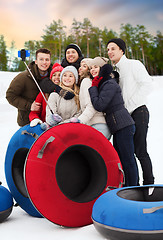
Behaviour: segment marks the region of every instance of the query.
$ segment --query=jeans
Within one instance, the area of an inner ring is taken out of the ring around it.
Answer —
[[[109,129],[106,123],[96,123],[98,124],[94,124],[90,126],[92,127],[100,132],[109,140],[110,140],[111,136],[110,130]]]
[[[129,126],[124,128],[118,131],[114,134],[113,135],[113,145],[118,154],[124,171],[125,177],[125,186],[136,186],[138,182],[138,169],[136,161],[134,155],[134,143],[133,139],[135,131],[135,125],[131,125]]]
[[[136,156],[140,162],[143,174],[143,185],[153,184],[154,182],[154,178],[153,173],[151,160],[147,151],[147,140],[146,142],[148,128],[149,118],[149,112],[146,106],[144,105],[135,110],[131,115],[133,119],[135,122],[136,129],[134,137],[134,141],[135,151]]]

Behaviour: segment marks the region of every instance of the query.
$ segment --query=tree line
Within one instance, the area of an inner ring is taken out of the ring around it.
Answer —
[[[43,31],[44,33],[39,41],[33,40],[29,40],[24,43],[24,48],[30,50],[30,57],[28,60],[29,62],[35,59],[35,53],[38,48],[44,47],[50,49],[52,56],[52,63],[56,62],[60,63],[64,56],[64,52],[67,45],[71,43],[75,43],[79,45],[85,58],[88,57],[102,56],[107,57],[107,52],[106,45],[109,39],[119,37],[123,39],[126,43],[127,48],[126,51],[126,55],[128,58],[132,58],[140,60],[146,67],[148,71],[151,75],[163,75],[163,36],[161,32],[157,30],[157,35],[153,36],[146,30],[145,26],[141,25],[136,25],[135,27],[130,24],[121,24],[119,34],[112,29],[108,30],[105,26],[103,30],[97,27],[93,26],[91,22],[88,18],[84,18],[82,22],[78,21],[74,18],[73,20],[69,34],[66,34],[66,27],[60,19],[57,21],[53,20],[51,24],[47,26]],[[0,70],[5,71],[21,71],[25,69],[25,67],[21,60],[14,56],[15,47],[15,43],[13,40],[9,49],[7,49],[5,41],[3,35],[0,35]]]

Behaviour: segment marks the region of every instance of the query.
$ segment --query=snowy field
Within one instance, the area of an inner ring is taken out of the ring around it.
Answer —
[[[52,223],[44,218],[35,218],[30,216],[19,207],[14,207],[12,212],[9,218],[4,222],[0,224],[0,238],[4,240],[10,240],[8,239],[17,240],[27,240],[31,239],[38,240],[91,240],[89,239],[98,240],[102,240],[104,239],[95,229],[93,225],[91,225],[79,228],[62,228]],[[148,136],[148,151],[152,160],[155,179],[155,183],[159,184],[163,184],[163,142],[162,138],[163,130],[163,106],[162,108],[163,100],[163,76],[159,76],[157,77],[153,77],[153,90],[148,98],[148,106],[150,113],[150,120]],[[2,185],[8,188],[5,178],[4,167],[5,156],[7,147],[10,140],[13,135],[19,128],[16,121],[17,115],[17,109],[10,105],[5,98],[5,94],[10,82],[17,73],[4,72],[0,72],[0,180],[3,184]],[[140,171],[140,178],[142,182],[141,173],[141,169]]]

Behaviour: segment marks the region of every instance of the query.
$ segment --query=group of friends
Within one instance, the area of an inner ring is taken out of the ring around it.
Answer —
[[[139,185],[139,175],[136,157],[140,162],[143,175],[143,185],[153,184],[154,180],[152,164],[150,157],[147,151],[147,135],[149,120],[149,112],[146,103],[147,94],[151,91],[151,78],[143,64],[139,60],[129,59],[125,56],[126,44],[121,38],[113,38],[108,41],[107,46],[108,58],[98,56],[94,58],[84,58],[81,50],[79,46],[75,44],[69,44],[65,50],[65,56],[61,63],[57,63],[51,64],[51,52],[47,49],[43,48],[36,50],[36,60],[30,63],[29,67],[31,71],[42,91],[41,93],[27,70],[18,74],[12,81],[6,93],[6,97],[9,103],[18,109],[18,115],[17,119],[18,125],[22,127],[27,124],[33,127],[39,124],[42,129],[45,130],[62,123],[72,123],[85,124],[90,126],[101,132],[108,140],[113,139],[113,145],[119,156],[125,175],[125,182],[124,186],[135,186]],[[108,63],[110,58],[111,64]]]

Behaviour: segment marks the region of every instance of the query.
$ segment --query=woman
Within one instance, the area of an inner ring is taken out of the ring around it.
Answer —
[[[92,84],[92,80],[90,77],[89,63],[91,59],[89,58],[85,58],[81,61],[79,70],[80,84],[80,88],[79,97],[80,101],[81,113],[76,121],[77,122],[78,122],[91,126],[102,133],[107,139],[110,139],[111,135],[108,127],[106,123],[105,118],[102,112],[100,112],[96,111],[92,105],[90,97],[88,90],[91,86]],[[105,60],[104,63],[106,63]],[[75,123],[75,118],[74,121]]]
[[[59,96],[58,94],[54,92],[50,94],[48,101],[49,104],[54,114],[53,115],[47,106],[46,108],[46,121],[48,125],[52,127],[56,125],[60,122],[69,122],[72,117],[74,117],[78,116],[80,108],[79,99],[79,89],[77,85],[78,81],[78,73],[75,67],[71,66],[66,66],[62,71],[60,77],[60,86],[64,89],[68,90],[74,94],[73,98],[69,100],[65,100],[63,96]]]
[[[96,58],[91,61],[91,69],[90,71],[93,77],[92,86],[89,90],[90,95],[92,103],[94,107],[97,111],[104,112],[106,113],[106,121],[110,130],[113,135],[113,145],[117,152],[121,161],[125,175],[125,186],[130,186],[137,185],[138,181],[138,170],[136,162],[134,155],[134,145],[133,138],[135,131],[135,125],[133,120],[127,110],[124,106],[124,102],[121,93],[120,87],[114,78],[112,71],[112,65],[106,64],[100,68],[98,63],[99,57]]]
[[[35,125],[40,124],[45,121],[46,109],[46,103],[43,96],[42,97],[41,91],[37,96],[35,101],[33,105],[37,104],[38,108],[38,111],[33,110],[32,105],[31,107],[31,111],[29,115],[30,125],[32,127],[37,126]],[[60,64],[56,63],[55,63],[52,68],[52,70],[50,74],[50,78],[53,83],[58,85],[60,81],[60,74],[63,69],[63,68]],[[48,99],[49,95],[50,94],[44,93],[45,98]]]

